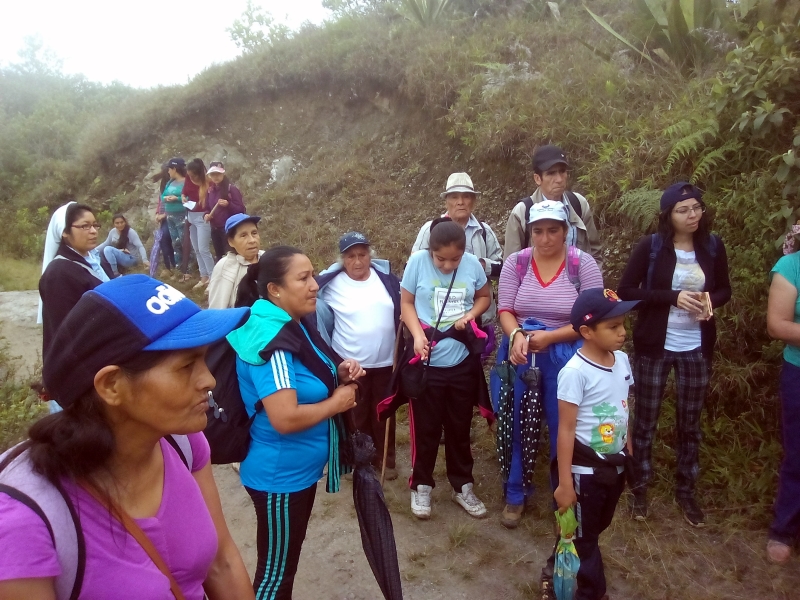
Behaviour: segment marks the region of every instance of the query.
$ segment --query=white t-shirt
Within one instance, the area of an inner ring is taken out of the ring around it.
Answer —
[[[628,401],[629,389],[633,384],[633,376],[627,355],[621,351],[614,352],[615,362],[612,367],[605,367],[587,359],[579,350],[566,364],[558,374],[557,398],[578,406],[576,430],[575,438],[600,454],[612,454],[621,452],[627,443],[628,429]],[[589,474],[594,473],[592,468],[572,465],[572,473]]]
[[[395,337],[394,306],[392,299],[375,271],[371,267],[369,279],[362,281],[356,281],[344,273],[334,277],[328,285],[323,288],[321,296],[334,313],[335,321],[331,342],[333,350],[343,358],[351,358],[356,360],[365,368],[392,366]]]
[[[692,313],[671,305],[668,319],[664,350],[676,352],[686,352],[694,350],[701,346],[701,335],[700,324]],[[675,249],[677,260],[672,281],[672,290],[702,292],[705,285],[705,275],[696,259],[695,252]]]

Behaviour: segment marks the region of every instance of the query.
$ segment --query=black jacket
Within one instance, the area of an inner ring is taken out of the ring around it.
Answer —
[[[63,257],[52,260],[41,277],[39,283],[39,290],[42,301],[43,341],[43,349],[42,356],[45,357],[58,328],[84,293],[96,287],[102,282],[91,270],[89,263],[79,254],[62,242],[56,255]],[[103,267],[110,280],[113,274],[104,262]]]
[[[677,306],[678,290],[672,290],[672,280],[677,260],[673,242],[665,240],[655,260],[652,289],[646,289],[651,243],[651,235],[639,239],[631,254],[618,286],[617,293],[622,300],[641,300],[633,333],[634,351],[638,355],[657,357],[663,356],[667,325],[670,306]],[[718,309],[730,300],[731,292],[726,251],[721,239],[716,237],[716,257],[712,258],[707,244],[695,244],[696,258],[705,276],[705,291],[709,292],[713,309]],[[716,340],[716,330],[715,317],[701,323],[701,347],[705,358],[711,358]]]

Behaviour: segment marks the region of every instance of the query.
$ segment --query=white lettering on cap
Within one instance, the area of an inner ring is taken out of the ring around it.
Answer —
[[[156,295],[149,298],[146,304],[147,309],[152,313],[158,315],[165,313],[170,307],[186,297],[184,294],[178,290],[166,284],[162,284],[155,289],[159,292]]]

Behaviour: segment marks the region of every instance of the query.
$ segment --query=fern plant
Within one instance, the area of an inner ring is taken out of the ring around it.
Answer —
[[[703,152],[706,146],[717,139],[719,135],[719,124],[715,118],[708,118],[704,120],[684,120],[666,129],[664,134],[669,138],[680,136],[674,143],[665,163],[663,171],[665,175],[670,172],[677,162]]]
[[[623,194],[611,203],[611,209],[616,211],[630,222],[635,230],[645,232],[654,227],[659,211],[660,199],[662,194],[660,190],[637,188]]]
[[[720,147],[715,149],[709,149],[701,155],[690,178],[690,182],[695,184],[709,177],[712,171],[721,165],[722,161],[730,154],[735,154],[742,148],[742,144],[735,140],[729,140]]]

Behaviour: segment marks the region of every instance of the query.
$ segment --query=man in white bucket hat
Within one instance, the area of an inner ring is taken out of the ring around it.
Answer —
[[[502,266],[502,248],[495,234],[489,225],[480,221],[474,216],[473,211],[477,197],[481,192],[476,191],[472,181],[467,172],[451,173],[448,178],[445,190],[440,195],[445,201],[445,215],[464,227],[466,235],[466,251],[478,258],[487,276],[498,277]],[[427,250],[429,246],[430,228],[432,221],[428,221],[421,228],[412,249],[412,253],[421,250]],[[490,307],[483,316],[483,323],[494,322],[496,315],[496,306],[493,298]]]

